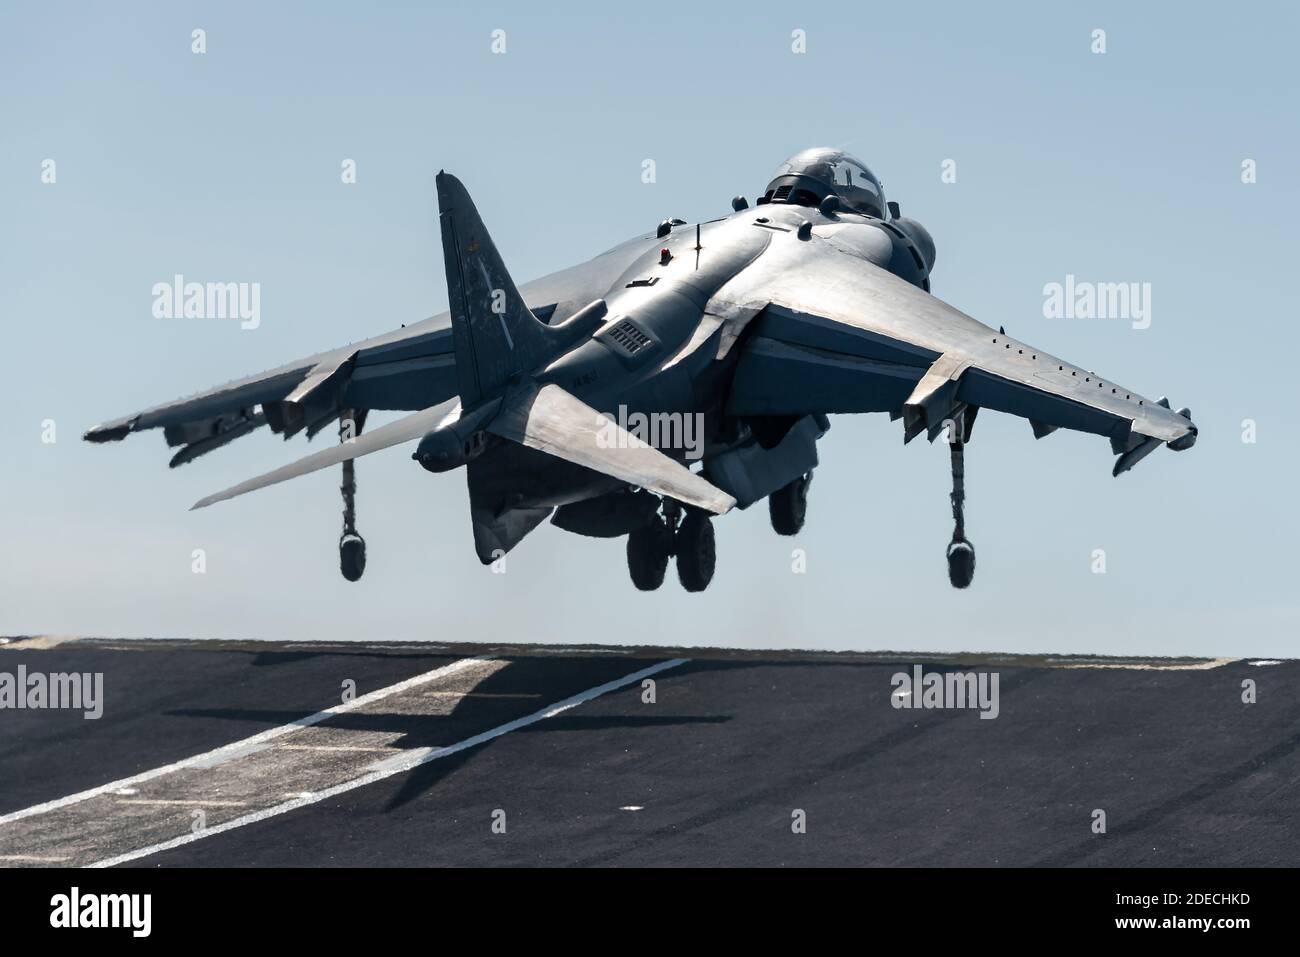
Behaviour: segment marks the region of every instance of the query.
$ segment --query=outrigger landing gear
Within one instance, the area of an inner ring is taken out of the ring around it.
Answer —
[[[662,504],[662,514],[656,512],[645,526],[634,530],[628,535],[627,554],[629,573],[638,590],[651,591],[660,587],[664,580],[669,558],[675,556],[679,581],[688,592],[702,592],[712,580],[716,564],[714,532],[710,516],[705,512],[684,506],[675,500],[664,498]]]
[[[955,525],[952,539],[947,548],[948,571],[951,584],[960,589],[968,587],[972,583],[975,566],[975,551],[972,543],[966,539],[964,531],[964,423],[959,421],[952,426],[950,438],[950,450],[953,487],[950,497]]]
[[[343,520],[343,530],[339,542],[341,572],[346,581],[355,582],[361,578],[366,565],[366,551],[365,542],[356,529],[355,497],[356,489],[354,461],[349,459],[342,462],[342,483],[340,489],[344,501]],[[364,423],[365,413],[345,409],[340,418],[340,442],[345,443],[357,437]]]

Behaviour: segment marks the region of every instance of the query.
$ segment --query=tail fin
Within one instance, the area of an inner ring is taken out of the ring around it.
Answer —
[[[482,400],[498,396],[513,377],[531,372],[572,340],[570,331],[542,323],[529,309],[511,278],[466,189],[456,177],[441,171],[436,178],[461,407],[469,409]]]

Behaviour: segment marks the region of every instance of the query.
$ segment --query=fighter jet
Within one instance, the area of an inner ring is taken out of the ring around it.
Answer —
[[[580,536],[625,537],[630,578],[641,591],[660,587],[671,557],[686,591],[705,590],[715,571],[714,516],[767,499],[774,531],[793,536],[804,526],[810,482],[831,414],[883,412],[900,421],[904,444],[921,434],[950,443],[954,530],[946,551],[950,583],[964,589],[973,579],[976,552],[964,529],[963,451],[982,407],[1026,418],[1039,439],[1062,427],[1109,438],[1117,477],[1160,446],[1189,449],[1199,434],[1189,415],[977,321],[930,294],[937,247],[928,230],[886,199],[880,181],[864,164],[841,151],[815,147],[786,161],[753,206],[737,195],[727,216],[691,225],[676,217],[581,264],[517,287],[462,182],[443,171],[436,180],[450,312],[95,427],[84,435],[91,442],[117,441],[134,432],[162,428],[177,467],[264,426],[287,439],[303,431],[309,438],[337,422],[341,442],[197,502],[196,509],[326,467],[342,465],[343,528],[339,544],[342,576],[359,580],[367,554],[356,524],[354,459],[393,446],[414,442],[413,460],[434,473],[465,467],[475,551],[484,565],[497,561],[543,521]],[[362,434],[370,410],[408,410],[414,413]]]

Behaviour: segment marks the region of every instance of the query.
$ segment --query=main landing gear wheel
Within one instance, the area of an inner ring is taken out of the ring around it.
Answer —
[[[950,583],[957,589],[967,588],[972,582],[975,569],[975,552],[973,544],[964,536],[964,423],[960,421],[953,426],[950,441],[950,452],[953,487],[950,497],[955,525],[953,535],[946,553]]]
[[[687,592],[702,592],[711,581],[715,571],[716,557],[714,531],[711,519],[707,514],[692,509],[688,511],[677,530],[674,543],[678,578]]]
[[[653,591],[661,586],[665,577],[668,561],[672,551],[673,534],[662,517],[655,513],[650,524],[634,530],[627,537],[627,559],[630,576],[636,588],[642,591]]]
[[[811,471],[769,495],[769,512],[772,527],[777,534],[785,536],[795,535],[802,529],[806,518],[808,492],[813,474]]]

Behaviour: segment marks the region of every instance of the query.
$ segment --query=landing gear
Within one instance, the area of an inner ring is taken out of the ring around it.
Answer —
[[[955,525],[952,539],[947,549],[948,572],[951,585],[962,590],[972,583],[975,567],[975,551],[973,545],[964,535],[964,444],[963,423],[959,422],[952,427],[950,438],[950,450],[953,487],[950,497]]]
[[[717,564],[713,526],[708,514],[692,508],[686,508],[674,500],[663,499],[662,514],[656,512],[648,524],[629,533],[627,544],[627,557],[629,572],[635,587],[643,591],[651,591],[660,587],[664,580],[669,558],[675,555],[678,576],[684,588],[690,592],[703,591],[711,581]]]
[[[627,541],[627,557],[629,572],[636,589],[644,591],[652,591],[662,586],[673,544],[673,534],[662,516],[656,512],[648,524],[631,532]]]
[[[342,574],[348,581],[353,582],[357,581],[361,578],[365,568],[366,557],[365,542],[359,535],[345,533],[340,540],[340,566]]]
[[[716,563],[715,538],[711,518],[705,513],[693,509],[688,511],[677,531],[674,543],[678,576],[683,588],[689,592],[701,592],[708,586],[714,574]]]
[[[340,569],[344,579],[355,583],[362,577],[366,562],[365,541],[356,530],[355,497],[356,489],[354,461],[350,459],[342,463],[342,483],[340,489],[344,502],[342,534],[339,541]],[[345,443],[358,436],[364,423],[365,411],[344,410],[340,418],[340,441]]]
[[[813,473],[811,471],[769,495],[769,513],[772,527],[779,535],[790,536],[797,534],[805,524],[808,491]]]

